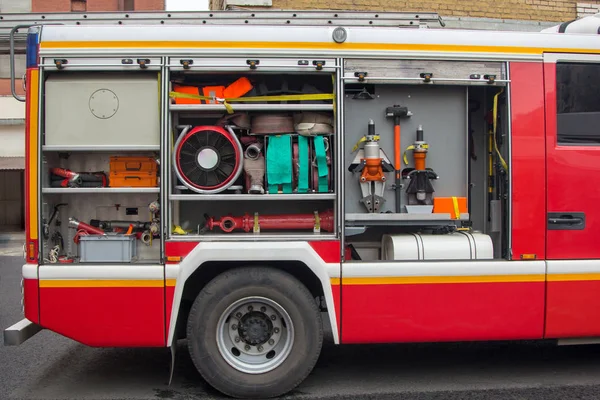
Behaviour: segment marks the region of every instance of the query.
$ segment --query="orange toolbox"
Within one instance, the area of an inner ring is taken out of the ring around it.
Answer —
[[[433,199],[434,206],[433,209],[433,213],[449,213],[454,220],[460,217],[460,214],[464,214],[468,212],[467,207],[467,197],[437,197]],[[455,212],[458,210],[459,215]]]
[[[157,167],[157,163],[153,157],[120,157],[114,156],[110,158],[109,187],[158,187]]]

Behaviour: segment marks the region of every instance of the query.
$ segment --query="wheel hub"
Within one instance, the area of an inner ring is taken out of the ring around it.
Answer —
[[[244,342],[254,346],[266,343],[271,336],[273,329],[273,325],[269,318],[262,312],[253,311],[243,316],[241,322],[239,329],[239,334]]]
[[[294,340],[293,324],[287,312],[278,303],[263,297],[248,297],[239,300],[227,308],[220,318],[218,325],[217,343],[219,350],[227,362],[233,367],[240,371],[254,374],[267,372],[275,368],[283,362],[290,353]]]

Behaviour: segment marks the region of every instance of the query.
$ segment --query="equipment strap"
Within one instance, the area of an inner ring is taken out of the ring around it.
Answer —
[[[455,216],[454,214],[455,219],[460,219],[460,214],[457,197],[452,197],[453,207],[454,205],[454,210]]]
[[[360,143],[367,141],[366,136],[363,136],[354,146],[352,150],[352,152],[355,152],[359,147]],[[373,138],[375,141],[379,141],[380,140],[380,136],[378,135],[373,136]]]
[[[324,140],[323,136],[317,136],[313,138],[314,143],[315,153],[317,163],[318,173],[318,192],[328,192],[328,170]]]
[[[258,212],[256,212],[255,211],[254,216],[253,233],[260,233],[259,216]]]
[[[336,95],[327,93],[319,94],[282,95],[274,96],[257,96],[234,98],[221,98],[214,96],[204,96],[192,94],[171,91],[169,94],[169,98],[179,98],[203,100],[223,104],[225,107],[228,113],[233,114],[233,107],[228,103],[235,102],[254,102],[277,101],[305,101],[328,100],[333,100]]]
[[[314,229],[314,233],[320,233],[320,217],[318,211],[314,211],[315,220]]]
[[[308,192],[309,178],[309,156],[308,152],[309,146],[309,141],[308,137],[298,136],[298,148],[299,152],[298,159],[299,165],[298,188],[298,193],[304,193]]]

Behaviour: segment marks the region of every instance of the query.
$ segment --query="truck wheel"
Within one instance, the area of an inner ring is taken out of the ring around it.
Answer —
[[[189,314],[187,327],[188,345],[192,360],[200,373],[209,384],[224,394],[235,397],[256,398],[274,397],[290,391],[304,380],[312,370],[320,354],[323,338],[321,315],[314,298],[304,285],[288,273],[279,270],[260,267],[246,267],[229,271],[218,276],[205,286],[196,298]]]

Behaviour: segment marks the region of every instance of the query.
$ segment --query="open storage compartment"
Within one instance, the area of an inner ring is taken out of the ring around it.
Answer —
[[[169,148],[173,148],[170,164],[169,187],[171,238],[189,238],[195,236],[219,239],[251,237],[268,238],[309,235],[319,237],[335,235],[336,168],[337,124],[334,108],[337,77],[334,60],[321,60],[319,67],[310,60],[286,59],[187,59],[171,58],[169,79],[170,101]]]
[[[86,72],[81,70],[44,72],[45,95],[42,105],[40,184],[41,182],[41,247],[44,263],[157,263],[161,261],[160,202],[161,98],[159,74],[153,66],[154,71],[100,71]]]
[[[345,61],[344,132],[344,198],[346,261],[468,260],[508,258],[508,182],[508,172],[504,165],[508,158],[508,114],[506,65],[500,62],[465,62],[421,60],[349,60]],[[497,94],[496,131],[494,136],[494,98]]]

